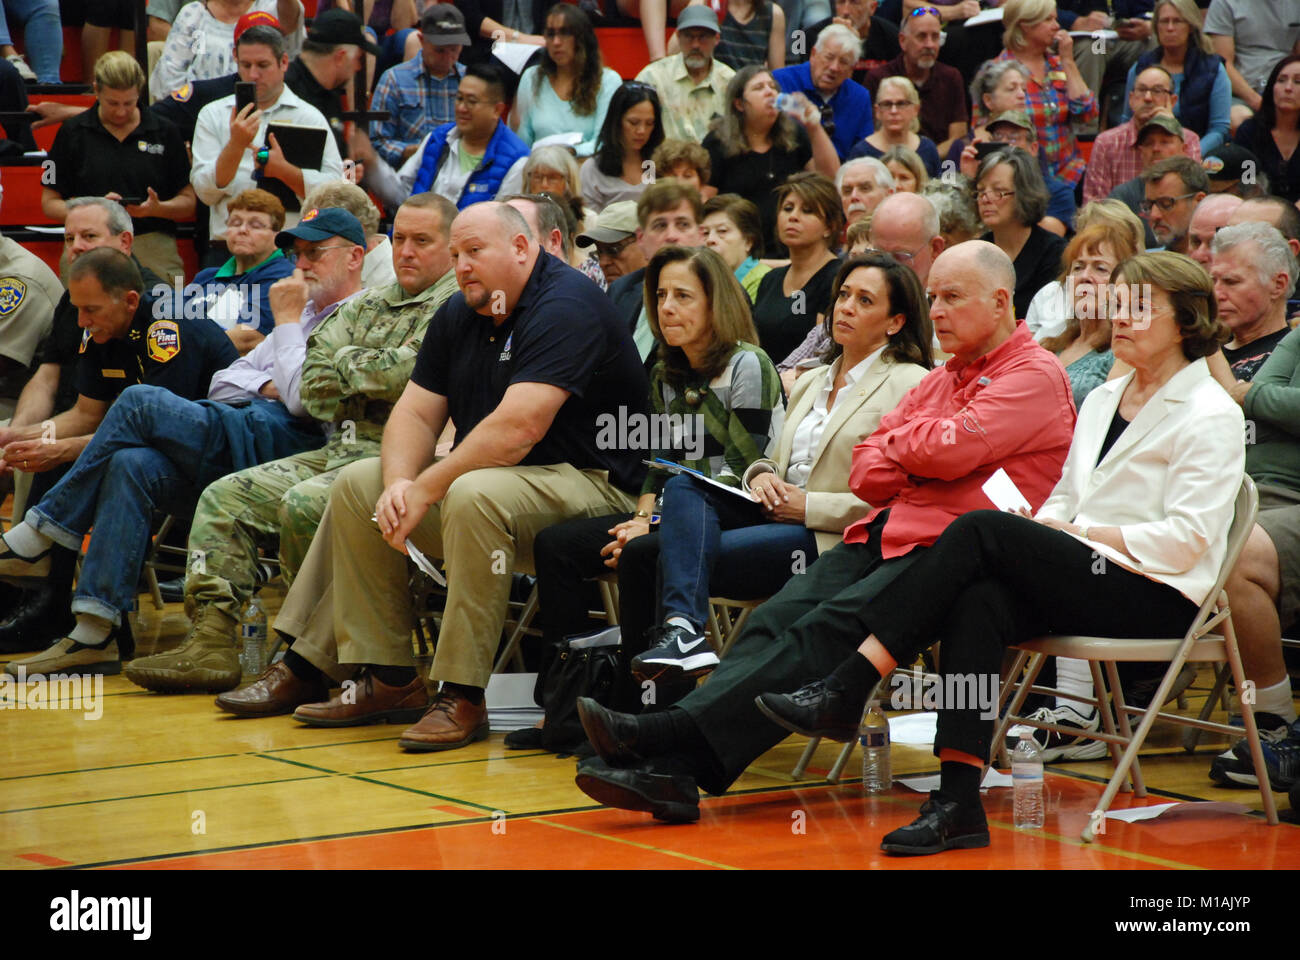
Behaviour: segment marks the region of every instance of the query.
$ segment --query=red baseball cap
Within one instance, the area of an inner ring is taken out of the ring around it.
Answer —
[[[241,16],[236,24],[234,32],[234,41],[237,43],[241,35],[249,28],[255,26],[269,26],[283,32],[278,19],[272,14],[266,11],[252,11]]]

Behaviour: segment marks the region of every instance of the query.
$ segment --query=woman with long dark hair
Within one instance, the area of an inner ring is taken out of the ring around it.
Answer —
[[[595,153],[584,162],[580,170],[583,198],[593,212],[598,212],[611,202],[637,199],[647,184],[655,181],[654,171],[646,165],[664,138],[660,100],[656,89],[644,83],[627,81],[617,88],[611,100],[597,140]]]
[[[1234,142],[1252,151],[1259,162],[1260,170],[1267,175],[1271,192],[1294,204],[1300,197],[1300,115],[1300,55],[1292,54],[1279,61],[1268,78],[1260,109],[1256,116],[1244,121],[1237,131]]]
[[[531,146],[539,139],[557,134],[577,134],[582,138],[572,147],[579,157],[588,157],[595,151],[597,135],[601,128],[610,102],[622,81],[616,71],[604,66],[597,38],[588,16],[577,6],[567,3],[557,3],[548,11],[544,35],[545,41],[539,64],[523,70],[512,114],[513,125],[521,139]]]

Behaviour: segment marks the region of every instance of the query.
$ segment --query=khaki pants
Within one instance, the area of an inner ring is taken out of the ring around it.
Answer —
[[[512,572],[531,570],[534,537],[544,528],[566,519],[630,511],[635,499],[609,484],[605,472],[558,465],[479,469],[459,477],[410,535],[411,542],[429,557],[446,561],[448,596],[430,675],[432,680],[486,687],[504,624]],[[414,614],[408,583],[407,558],[386,544],[371,516],[384,487],[378,458],[351,463],[340,472],[318,531],[275,622],[275,628],[295,638],[294,651],[340,682],[354,673],[343,664],[412,665],[411,634]]]
[[[169,284],[174,284],[177,277],[184,281],[184,268],[175,236],[162,232],[151,232],[135,237],[132,252],[140,263],[151,270]]]

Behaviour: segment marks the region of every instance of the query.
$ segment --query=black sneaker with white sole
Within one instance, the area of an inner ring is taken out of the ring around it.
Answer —
[[[631,672],[640,680],[669,680],[701,676],[713,670],[719,663],[718,657],[711,647],[707,637],[677,625],[664,625],[652,629],[651,647],[631,660]]]
[[[1209,772],[1209,778],[1219,785],[1231,788],[1258,789],[1258,779],[1248,756],[1248,747],[1242,746],[1248,758],[1243,762],[1236,756],[1235,744],[1213,759]],[[1266,712],[1255,712],[1255,719],[1262,742],[1276,742],[1287,738],[1290,724],[1279,716]],[[1241,716],[1234,716],[1229,721],[1232,726],[1242,726]],[[1240,742],[1245,745],[1244,737]]]

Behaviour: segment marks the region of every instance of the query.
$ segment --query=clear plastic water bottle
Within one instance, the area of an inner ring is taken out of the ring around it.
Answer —
[[[795,98],[793,94],[787,93],[780,93],[776,100],[776,105],[778,110],[796,117],[802,114],[803,110],[801,104]]]
[[[881,709],[879,700],[872,700],[862,720],[859,733],[859,741],[862,751],[863,773],[863,784],[865,792],[873,794],[889,792],[892,785],[889,728],[887,719]]]
[[[268,625],[266,615],[255,595],[245,607],[240,625],[242,645],[239,659],[244,676],[258,676],[266,670]]]
[[[1021,730],[1020,740],[1012,754],[1012,772],[1014,791],[1014,824],[1017,829],[1031,829],[1044,827],[1044,772],[1041,752],[1032,737],[1032,729]]]

